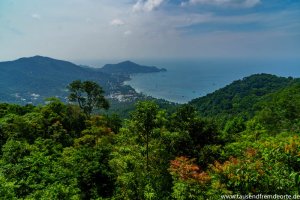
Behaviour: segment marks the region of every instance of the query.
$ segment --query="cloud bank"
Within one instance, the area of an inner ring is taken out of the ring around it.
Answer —
[[[183,2],[182,5],[194,5],[203,4],[219,6],[232,6],[241,7],[250,8],[255,6],[262,2],[260,1],[262,0],[190,0],[187,2]]]
[[[159,7],[164,1],[165,0],[139,0],[135,3],[133,7],[133,11],[137,12],[142,11],[149,12]]]
[[[125,24],[123,20],[119,19],[113,19],[110,23],[110,25],[115,26],[121,26]]]
[[[300,14],[299,9],[300,1],[264,0],[120,0],[116,1],[108,0],[46,0],[40,1],[34,0],[18,1],[14,0],[15,4],[10,4],[5,1],[1,1],[0,33],[0,60],[10,60],[25,56],[42,55],[69,60],[76,60],[146,58],[188,58],[211,57],[299,57],[300,47],[300,26],[299,22]],[[181,6],[181,2],[185,2],[185,6]]]

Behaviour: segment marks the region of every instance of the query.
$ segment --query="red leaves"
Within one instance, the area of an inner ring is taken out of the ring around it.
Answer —
[[[254,157],[257,153],[257,150],[253,148],[248,148],[245,153],[246,155],[246,157],[250,158]]]
[[[210,181],[212,179],[211,178],[206,172],[202,171],[201,170],[199,166],[195,164],[193,164],[194,160],[195,159],[189,159],[183,156],[179,157],[175,158],[177,159],[171,161],[171,165],[169,169],[171,174],[176,177],[177,177],[182,180],[191,181],[195,181],[201,184],[204,184]]]

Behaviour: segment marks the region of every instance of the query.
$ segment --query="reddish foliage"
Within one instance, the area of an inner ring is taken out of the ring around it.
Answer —
[[[204,184],[210,181],[211,177],[205,172],[201,171],[200,167],[198,165],[194,164],[193,165],[194,159],[189,159],[183,156],[180,157],[175,158],[177,159],[171,161],[170,171],[172,175],[176,176],[183,180],[188,180],[193,181],[193,180],[199,183]]]
[[[254,157],[257,153],[257,150],[253,148],[249,148],[245,151],[247,152],[245,153],[248,158]]]

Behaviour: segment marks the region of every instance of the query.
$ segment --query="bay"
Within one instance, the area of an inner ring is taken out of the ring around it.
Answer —
[[[272,74],[286,77],[290,76],[295,77],[300,77],[300,60],[294,59],[287,59],[283,60],[275,59],[270,60],[236,59],[202,59],[200,60],[141,60],[137,63],[167,68],[167,72],[144,74],[136,74],[131,76],[131,80],[124,83],[131,86],[137,91],[153,97],[167,100],[172,102],[181,103],[186,103],[195,98],[203,96],[227,85],[234,81],[253,74],[264,73]]]

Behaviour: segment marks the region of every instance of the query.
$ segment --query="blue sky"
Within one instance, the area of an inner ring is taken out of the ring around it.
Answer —
[[[42,55],[73,61],[84,60],[119,59],[159,59],[164,58],[168,59],[179,58],[189,59],[202,58],[261,58],[270,59],[274,58],[291,59],[299,58],[300,52],[300,0],[294,0],[42,0],[1,0],[0,5],[0,60],[10,60],[25,56]]]

